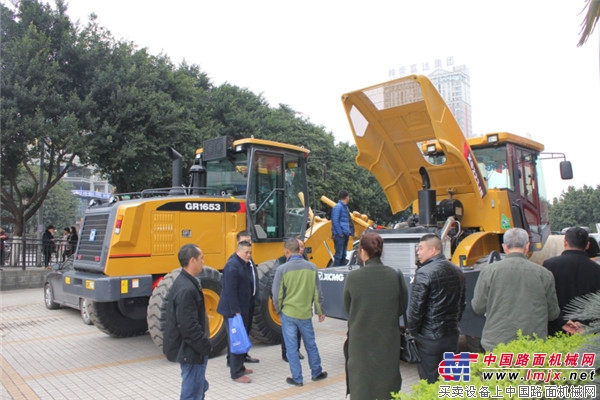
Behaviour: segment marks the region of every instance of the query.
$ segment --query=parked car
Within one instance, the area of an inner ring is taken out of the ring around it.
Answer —
[[[63,275],[65,272],[73,270],[73,257],[71,256],[61,263],[56,263],[52,265],[52,270],[48,273],[44,287],[44,299],[46,308],[51,309],[57,309],[64,306],[79,310],[83,322],[88,325],[92,325],[88,307],[88,300],[66,293],[63,288],[64,282]]]

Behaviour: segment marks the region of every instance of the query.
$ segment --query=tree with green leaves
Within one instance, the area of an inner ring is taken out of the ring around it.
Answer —
[[[580,189],[576,189],[572,186],[569,186],[567,192],[563,192],[559,198],[554,198],[552,204],[549,209],[549,213],[552,229],[554,231],[559,231],[565,228],[573,226],[586,226],[590,228],[592,232],[596,232],[596,223],[600,222],[600,185],[595,188],[585,185]]]
[[[345,187],[353,193],[351,207],[381,223],[393,221],[384,193],[371,174],[355,165],[356,147],[345,143],[336,144],[333,134],[310,122],[309,118],[285,105],[271,108],[263,97],[228,83],[215,87],[198,67],[182,63],[177,69],[165,55],[154,56],[130,43],[117,42],[109,32],[98,24],[93,14],[85,27],[71,24],[65,13],[66,6],[62,0],[56,1],[56,11],[37,0],[26,0],[14,11],[2,6],[2,92],[2,220],[15,225],[17,235],[22,235],[25,222],[34,216],[50,190],[78,160],[79,165],[94,165],[120,193],[171,185],[171,161],[166,155],[167,148],[172,147],[182,154],[186,168],[191,166],[197,148],[202,147],[204,140],[226,135],[239,138],[252,136],[311,148],[307,172],[316,196],[310,200],[315,210],[328,211],[318,200],[322,194],[334,199],[340,188]]]
[[[0,190],[2,194],[3,223],[14,224],[16,237],[23,235],[25,223],[38,211],[52,187],[58,183],[77,159],[85,162],[88,148],[86,134],[92,126],[91,110],[94,106],[89,97],[86,52],[90,38],[71,23],[66,15],[66,6],[62,0],[56,0],[56,10],[35,0],[20,1],[17,11],[12,10],[0,4],[1,31],[0,46],[2,57],[0,62],[2,99],[0,124],[1,134],[1,173]]]
[[[197,143],[197,128],[190,121],[190,114],[199,103],[193,99],[199,95],[194,87],[198,76],[190,76],[191,72],[176,74],[173,66],[167,57],[149,55],[145,49],[138,50],[131,44],[120,43],[114,46],[102,69],[98,69],[93,87],[92,99],[98,104],[94,134],[89,137],[90,145],[93,149],[89,156],[91,162],[99,168],[100,172],[110,177],[110,182],[121,192],[133,192],[157,186],[166,187],[171,185],[171,161],[167,156],[167,149],[170,145],[183,154],[195,154],[190,144]],[[181,93],[187,89],[192,93]],[[175,101],[175,95],[182,95]]]
[[[50,190],[47,198],[44,204],[44,219],[55,226],[59,231],[64,227],[69,227],[77,224],[77,218],[79,203],[77,196],[72,193],[73,185],[70,183],[63,180]]]

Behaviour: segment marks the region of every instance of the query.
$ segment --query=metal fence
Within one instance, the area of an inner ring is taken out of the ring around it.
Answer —
[[[24,269],[27,267],[45,267],[43,253],[44,247],[42,241],[34,238],[8,239],[0,249],[0,266],[11,267],[21,267]],[[55,245],[50,257],[50,264],[61,262],[66,258],[69,245],[67,241],[62,239],[55,239]]]

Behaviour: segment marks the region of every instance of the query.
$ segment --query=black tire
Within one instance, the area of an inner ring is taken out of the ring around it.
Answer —
[[[54,302],[54,296],[53,292],[52,287],[50,283],[46,283],[44,287],[44,302],[47,309],[57,309],[61,306],[60,305]]]
[[[255,304],[252,328],[250,334],[254,339],[266,344],[280,344],[282,340],[281,320],[274,310],[272,299],[272,287],[275,270],[274,266],[275,260],[270,260],[257,266],[258,280],[258,290],[255,299]]]
[[[91,319],[89,308],[91,303],[91,300],[83,299],[85,298],[80,298],[79,301],[80,313],[83,323],[87,325],[92,325],[93,323]]]
[[[168,293],[173,283],[182,270],[181,268],[177,268],[163,277],[163,278],[154,289],[149,301],[147,313],[147,321],[149,333],[155,345],[162,349],[163,341],[163,328],[168,299]]]
[[[204,266],[202,273],[199,276],[201,280],[202,284],[206,310],[209,322],[209,337],[212,349],[209,356],[214,357],[220,355],[227,345],[227,332],[223,317],[216,312],[222,288],[221,275],[219,271],[210,267]],[[148,329],[152,339],[159,348],[162,348],[163,342],[163,329],[169,296],[169,291],[175,280],[182,270],[179,268],[166,275],[156,287],[153,292],[148,305],[147,317]]]
[[[134,298],[122,300],[118,302],[93,302],[88,308],[92,323],[102,331],[112,337],[119,338],[138,336],[147,332],[147,323],[146,318],[139,319],[140,313],[139,308],[144,306],[144,317],[148,299],[144,298]],[[124,313],[123,310],[128,310],[133,311],[130,313]]]

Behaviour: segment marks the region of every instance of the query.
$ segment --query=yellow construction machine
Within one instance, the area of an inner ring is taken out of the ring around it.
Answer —
[[[181,246],[188,243],[195,243],[203,250],[205,267],[200,276],[206,301],[213,355],[219,354],[226,345],[226,333],[223,317],[215,312],[221,291],[221,270],[237,246],[236,234],[244,230],[251,233],[253,244],[253,260],[257,264],[259,283],[251,335],[266,343],[280,343],[281,327],[270,298],[273,262],[283,254],[283,240],[293,237],[305,239],[308,258],[321,268],[330,264],[332,244],[330,221],[314,215],[305,199],[309,199],[306,171],[309,150],[302,147],[252,138],[234,140],[224,137],[205,141],[202,149],[198,150],[190,170],[189,186],[181,186],[181,155],[171,148],[170,154],[174,162],[172,187],[114,196],[109,202],[90,206],[85,214],[72,272],[65,274],[65,290],[89,300],[92,320],[99,329],[115,338],[139,335],[149,331],[156,344],[162,346],[162,327],[169,288],[180,271],[177,253]],[[357,236],[371,224],[366,217],[353,214]]]
[[[549,158],[562,159],[560,170],[562,179],[572,179],[571,165],[562,153],[544,153],[544,146],[531,139],[504,132],[490,133],[476,137],[466,138],[448,107],[430,80],[424,76],[412,75],[342,95],[342,100],[358,150],[357,164],[369,170],[379,182],[394,213],[402,211],[412,205],[413,212],[418,214],[405,229],[378,231],[384,238],[383,263],[402,269],[408,282],[416,269],[415,248],[421,236],[429,232],[438,234],[444,241],[446,254],[451,261],[464,269],[467,282],[468,305],[462,323],[463,334],[480,337],[482,320],[471,312],[470,301],[479,271],[478,264],[484,264],[501,258],[501,245],[504,232],[510,228],[521,227],[529,232],[532,251],[540,251],[550,233],[547,204],[543,199],[543,176],[540,161]],[[338,318],[347,318],[340,301],[340,289],[351,266],[330,269],[326,278],[321,282],[324,289],[326,314]]]
[[[500,251],[503,232],[512,227],[521,227],[529,231],[533,250],[540,250],[550,232],[547,207],[542,203],[543,183],[540,161],[547,158],[563,158],[560,164],[561,178],[572,179],[571,165],[562,153],[544,153],[544,146],[530,139],[505,132],[492,133],[470,138],[465,137],[450,110],[432,83],[424,76],[413,75],[343,95],[342,99],[358,149],[357,164],[371,171],[381,185],[394,213],[404,210],[412,205],[414,212],[419,211],[419,226],[441,228],[446,225],[445,235],[452,239],[452,261],[461,266],[470,266],[493,251]]]

